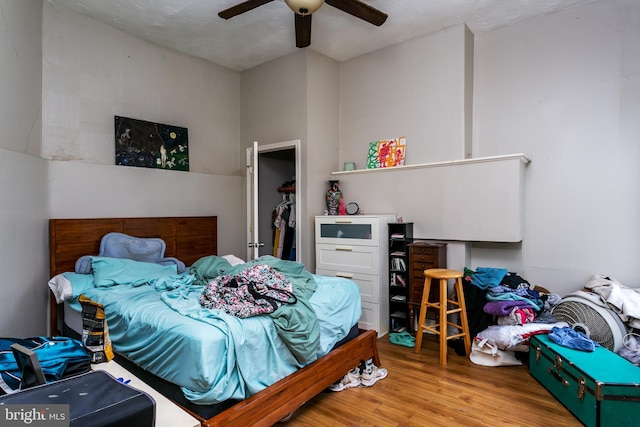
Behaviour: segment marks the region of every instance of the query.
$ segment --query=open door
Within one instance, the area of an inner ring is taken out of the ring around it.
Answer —
[[[265,244],[259,241],[258,231],[259,233],[258,218],[258,194],[259,190],[258,183],[258,142],[254,141],[253,146],[247,149],[247,176],[246,183],[247,187],[246,191],[247,197],[247,227],[248,225],[247,235],[249,239],[247,250],[247,261],[255,259],[259,256],[259,248]]]
[[[247,148],[246,160],[247,172],[246,187],[247,203],[247,260],[252,260],[262,255],[273,254],[272,217],[273,208],[282,197],[277,191],[284,181],[288,181],[295,177],[297,189],[303,188],[300,182],[301,165],[300,158],[300,140],[294,140],[285,142],[263,145],[254,142],[252,147]],[[301,256],[300,252],[301,242],[298,223],[296,220],[295,233],[295,260],[300,262]],[[295,205],[295,212],[300,213],[301,197],[299,190],[289,196],[290,202]],[[266,239],[268,244],[264,244]]]

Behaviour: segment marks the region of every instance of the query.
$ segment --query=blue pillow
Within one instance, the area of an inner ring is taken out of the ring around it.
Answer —
[[[108,257],[122,259],[127,259],[144,262],[155,263],[166,265],[175,264],[178,273],[183,273],[187,269],[183,262],[173,257],[164,257],[166,247],[166,243],[161,238],[139,238],[116,232],[111,232],[104,235],[101,239],[99,257]],[[76,261],[75,268],[75,272],[81,274],[91,274],[92,262],[92,256],[86,255],[81,257]]]
[[[101,240],[100,249],[99,253],[101,257],[108,257],[133,260],[147,262],[156,262],[163,258],[166,248],[164,240],[157,238],[140,238],[127,235],[122,233],[112,232],[103,236]]]
[[[123,259],[104,257],[92,257],[92,267],[95,287],[108,287],[116,285],[138,285],[155,282],[158,279],[173,276],[177,274],[177,269],[176,265],[163,265],[152,263]]]

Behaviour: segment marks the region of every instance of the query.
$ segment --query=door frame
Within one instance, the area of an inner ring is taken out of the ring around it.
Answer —
[[[303,204],[304,195],[303,195],[301,182],[302,178],[301,171],[301,152],[300,147],[301,141],[298,139],[289,141],[260,145],[255,141],[251,147],[247,148],[247,170],[246,181],[247,187],[246,191],[247,201],[247,234],[249,242],[247,242],[247,260],[251,260],[258,256],[258,246],[263,244],[258,233],[258,222],[257,212],[260,201],[257,189],[259,173],[258,166],[258,157],[263,153],[294,149],[296,184],[295,202],[296,218],[295,236],[296,250],[296,261],[300,263],[302,250],[301,235],[300,208]]]

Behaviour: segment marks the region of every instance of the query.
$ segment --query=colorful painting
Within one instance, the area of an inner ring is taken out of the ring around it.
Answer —
[[[116,165],[152,168],[185,171],[189,171],[188,136],[188,132],[186,128],[134,119],[125,117],[115,116],[115,159]]]
[[[369,144],[369,148],[367,164],[367,169],[400,166],[405,164],[406,146],[406,137],[399,137],[393,139],[374,141]]]

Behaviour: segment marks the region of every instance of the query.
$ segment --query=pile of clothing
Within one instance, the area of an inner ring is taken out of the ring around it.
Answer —
[[[554,327],[561,328],[569,326],[565,323],[556,321],[551,314],[551,309],[561,301],[561,297],[539,286],[533,286],[524,278],[503,268],[480,267],[475,270],[464,268],[464,287],[469,323],[470,333],[473,338],[471,361],[489,366],[500,366],[505,364],[487,361],[486,354],[490,353],[493,359],[498,358],[511,360],[511,364],[517,363],[514,352],[529,352],[529,339],[532,335],[549,332]],[[478,354],[483,353],[482,357],[474,357],[474,353]]]
[[[613,277],[600,274],[595,274],[585,284],[582,290],[576,292],[568,295],[573,296],[587,297],[592,303],[597,304],[611,311],[616,314],[624,325],[627,332],[622,341],[622,345],[616,351],[620,356],[628,360],[635,365],[640,366],[640,334],[636,333],[640,330],[640,287],[632,288],[624,285]]]

